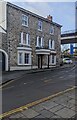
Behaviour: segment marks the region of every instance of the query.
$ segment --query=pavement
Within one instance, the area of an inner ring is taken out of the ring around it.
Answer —
[[[34,120],[34,119],[36,120],[36,118],[49,118],[49,119],[53,118],[57,119],[55,118],[62,118],[60,119],[65,118],[70,118],[75,120],[77,119],[73,119],[77,117],[76,116],[77,108],[76,110],[77,103],[76,101],[77,99],[75,99],[75,90],[77,89],[73,88],[75,89],[70,89],[60,93],[61,94],[54,94],[56,95],[49,97],[46,101],[45,99],[42,103],[41,101],[35,105],[32,105],[32,106],[20,111],[20,112],[15,113],[10,115],[3,119],[6,120],[10,120],[14,118],[14,119],[17,118],[20,120],[20,118],[25,118],[30,119],[32,118]]]
[[[53,70],[63,68],[69,67],[73,67],[75,65],[73,64],[69,65],[71,64],[65,64],[67,65],[60,66],[52,67],[48,69],[49,68],[38,69],[24,70],[20,70],[12,71],[2,72],[2,77],[0,74],[0,84],[4,84],[15,79],[19,79],[21,77],[25,74],[28,73],[26,74],[38,72],[43,72],[49,70]]]

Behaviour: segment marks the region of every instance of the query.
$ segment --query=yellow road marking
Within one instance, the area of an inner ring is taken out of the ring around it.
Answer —
[[[75,86],[71,87],[73,88],[69,88],[63,91],[57,93],[49,96],[41,99],[33,102],[20,107],[10,111],[4,113],[0,115],[0,118],[3,118],[8,116],[14,113],[22,111],[25,109],[27,109],[33,106],[48,100],[58,96],[59,95],[61,95],[65,93],[75,89],[77,87]]]
[[[0,86],[0,89],[8,85],[14,81],[13,79],[11,82],[10,80],[7,84],[6,82],[5,84]]]

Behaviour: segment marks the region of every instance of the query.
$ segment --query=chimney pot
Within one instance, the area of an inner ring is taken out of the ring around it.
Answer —
[[[48,15],[47,18],[49,21],[52,21],[52,16],[50,15]]]

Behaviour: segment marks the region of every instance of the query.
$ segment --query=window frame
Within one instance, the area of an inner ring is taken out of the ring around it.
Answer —
[[[50,31],[49,31],[52,36],[54,34],[54,27],[52,26],[50,26]],[[51,28],[52,30],[53,32],[51,32]]]
[[[44,46],[44,41],[43,37],[39,36],[37,36],[36,41],[36,47],[43,48]],[[39,41],[40,39],[40,43]]]
[[[55,55],[52,55],[52,64],[56,63],[55,62]]]
[[[18,55],[17,64],[20,65],[31,65],[31,52],[25,51],[18,50],[20,51],[18,51]],[[29,59],[28,63],[25,63],[25,54],[29,54]],[[19,63],[19,54],[22,53],[22,63]]]
[[[29,64],[29,59],[30,59],[30,56],[29,53],[24,53],[24,64]],[[28,55],[28,58],[25,58],[26,56],[25,55]],[[26,62],[28,60],[28,62]],[[26,61],[25,61],[26,60]]]
[[[50,58],[49,64],[52,65],[56,65],[56,55],[54,54],[52,54],[51,53]],[[53,58],[54,55],[54,60]]]
[[[51,39],[49,41],[49,49],[55,49],[55,41]]]
[[[18,53],[18,63],[19,65],[23,64],[23,58],[22,60],[23,56],[23,54],[24,53],[20,52]],[[22,54],[21,62],[22,61],[20,64],[20,55],[19,54]]]
[[[22,14],[22,26],[24,26],[28,27],[29,22],[28,21],[29,17],[28,19],[28,15]],[[23,21],[27,23],[28,24],[23,24]],[[27,17],[27,20],[23,19],[24,16],[24,18]]]
[[[19,40],[20,38],[19,42],[21,42],[19,44],[23,45],[30,46],[30,34],[28,33],[21,32],[20,35]],[[25,40],[24,38],[25,35]],[[24,41],[25,41],[25,42],[24,43]]]
[[[38,30],[41,31],[42,31],[42,21],[40,20],[38,20]],[[40,28],[41,25],[41,30]],[[40,23],[41,23],[41,24],[40,25]]]

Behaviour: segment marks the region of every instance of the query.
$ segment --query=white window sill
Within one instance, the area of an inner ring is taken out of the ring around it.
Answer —
[[[18,44],[22,45],[31,46],[29,44],[20,43]]]
[[[44,48],[44,46],[35,46],[38,48]]]
[[[50,35],[54,35],[54,33],[50,33]]]
[[[41,30],[39,29],[37,30],[42,32],[42,28]]]
[[[50,48],[48,49],[55,50],[55,48],[54,48]]]
[[[28,27],[28,25],[21,24],[23,25],[21,26]]]
[[[25,66],[30,65],[32,64],[18,64],[19,66],[23,66],[24,65]]]

